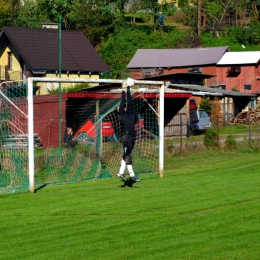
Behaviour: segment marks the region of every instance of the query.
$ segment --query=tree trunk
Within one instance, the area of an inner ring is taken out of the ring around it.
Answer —
[[[201,0],[198,0],[198,37],[200,40],[201,36]]]

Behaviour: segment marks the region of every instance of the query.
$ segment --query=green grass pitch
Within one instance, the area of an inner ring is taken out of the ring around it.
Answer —
[[[217,260],[237,259],[260,260],[260,151],[237,151],[222,153],[204,153],[184,158],[165,158],[165,168],[164,177],[160,178],[156,175],[140,174],[141,183],[134,183],[131,187],[127,186],[118,178],[110,178],[71,184],[46,186],[34,193],[0,195],[0,216],[1,226],[0,237],[1,249],[0,260],[13,259],[47,259],[99,259],[113,260],[136,259],[160,259],[196,260],[200,259]]]

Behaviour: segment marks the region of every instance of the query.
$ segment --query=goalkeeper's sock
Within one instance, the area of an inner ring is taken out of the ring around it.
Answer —
[[[132,168],[132,165],[127,165],[127,167],[130,177],[136,176],[135,175],[135,174]]]
[[[120,171],[119,169],[119,174],[124,174],[125,169],[126,165],[125,161],[122,159],[121,162]]]

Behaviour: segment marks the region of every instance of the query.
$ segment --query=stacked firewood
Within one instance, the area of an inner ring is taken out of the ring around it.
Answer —
[[[243,111],[238,114],[234,119],[234,117],[230,119],[230,123],[233,124],[235,124],[248,125],[250,121],[251,124],[260,124],[260,109],[258,108],[256,109],[248,109],[248,111]]]

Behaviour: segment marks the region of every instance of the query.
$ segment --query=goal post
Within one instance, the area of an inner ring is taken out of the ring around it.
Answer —
[[[28,78],[28,170],[29,182],[29,186],[30,192],[34,193],[35,192],[34,183],[34,137],[34,120],[33,97],[33,78]]]
[[[96,84],[105,83],[113,83],[125,85],[127,80],[105,79],[76,79],[54,78],[49,78],[29,77],[28,80],[28,134],[28,167],[29,185],[29,189],[31,193],[35,193],[35,170],[34,159],[35,161],[34,152],[34,97],[33,88],[35,83],[42,82],[63,83],[87,83],[91,84],[96,83]],[[147,85],[151,85],[158,86],[159,90],[159,99],[158,103],[159,103],[158,109],[159,113],[158,117],[159,133],[159,153],[158,157],[159,161],[159,176],[163,178],[164,164],[164,98],[165,82],[161,81],[133,80],[134,85],[140,85],[144,86]]]

